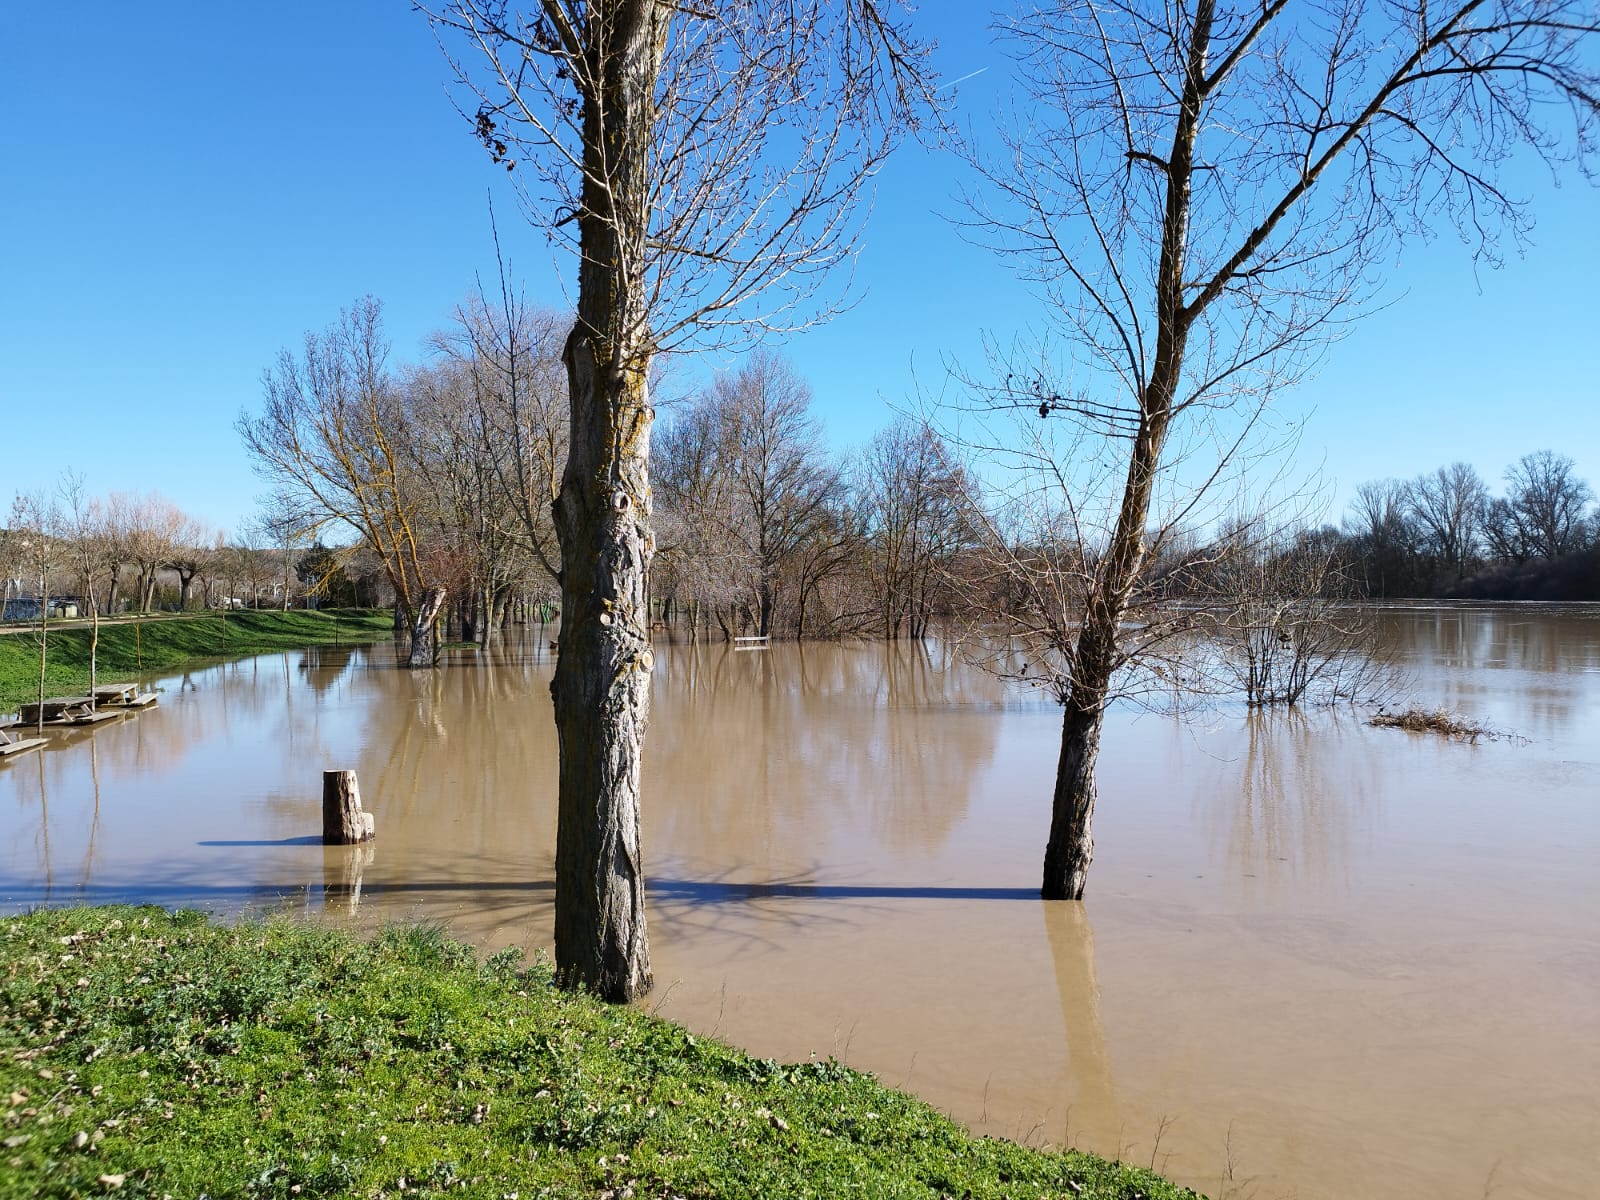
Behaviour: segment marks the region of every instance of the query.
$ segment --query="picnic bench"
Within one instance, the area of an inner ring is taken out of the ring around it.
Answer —
[[[94,697],[86,695],[53,698],[38,702],[19,705],[19,719],[12,728],[84,726],[116,718],[120,713],[96,711]]]
[[[91,690],[97,708],[142,708],[154,704],[158,698],[155,692],[139,692],[137,683],[98,685]]]
[[[39,748],[47,744],[48,739],[38,738],[18,738],[13,736],[4,729],[0,729],[0,760]]]

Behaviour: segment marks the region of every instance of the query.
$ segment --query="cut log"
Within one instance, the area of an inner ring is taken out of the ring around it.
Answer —
[[[356,772],[349,770],[324,771],[323,796],[323,844],[340,845],[355,844],[369,840],[374,832],[372,815],[362,811]]]

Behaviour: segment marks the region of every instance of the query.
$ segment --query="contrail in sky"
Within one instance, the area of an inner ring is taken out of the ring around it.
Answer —
[[[988,68],[986,65],[956,79],[943,84],[938,90],[945,90],[985,72]]]

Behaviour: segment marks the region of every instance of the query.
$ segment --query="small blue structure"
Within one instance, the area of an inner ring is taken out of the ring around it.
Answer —
[[[5,600],[3,608],[0,612],[0,622],[19,622],[38,621],[40,614],[40,600],[36,597],[18,597]],[[57,597],[48,597],[48,616],[52,619],[74,619],[81,615],[81,604],[78,597]]]

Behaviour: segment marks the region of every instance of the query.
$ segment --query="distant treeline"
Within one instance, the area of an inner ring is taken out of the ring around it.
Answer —
[[[267,520],[255,521],[230,536],[205,525],[156,493],[89,495],[78,479],[69,475],[57,492],[15,496],[7,522],[0,525],[0,621],[32,621],[48,606],[48,616],[64,618],[201,609],[328,607],[378,607],[389,603],[382,564],[360,546],[336,551],[308,539],[306,532]]]
[[[1600,599],[1600,514],[1591,485],[1576,475],[1574,460],[1547,449],[1525,455],[1505,471],[1502,494],[1496,496],[1472,466],[1459,462],[1407,480],[1389,479],[1362,484],[1340,528],[1329,527],[1302,535],[1334,552],[1361,593],[1374,598],[1452,598],[1571,601]]]
[[[232,538],[207,529],[155,495],[92,497],[71,477],[55,496],[19,496],[0,538],[3,591],[25,620],[41,593],[102,612],[163,608],[393,605],[398,629],[442,619],[451,635],[481,642],[509,620],[554,616],[561,558],[551,514],[566,457],[566,385],[561,349],[567,322],[560,314],[468,303],[422,363],[391,369],[377,301],[365,300],[268,370],[262,408],[239,419],[246,445],[279,491],[266,517]],[[664,405],[653,436],[651,620],[710,637],[921,637],[936,619],[1071,610],[1092,576],[1098,544],[1044,501],[1018,512],[930,425],[901,418],[850,457],[829,452],[805,382],[782,357],[758,351],[702,389]],[[1226,607],[1272,595],[1322,599],[1444,597],[1562,600],[1600,599],[1600,515],[1572,460],[1548,450],[1527,454],[1506,470],[1499,496],[1464,462],[1413,478],[1364,483],[1340,526],[1286,532],[1261,518],[1224,531],[1154,527],[1147,539],[1152,569],[1133,602],[1159,606],[1177,600]]]

